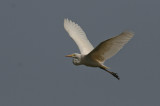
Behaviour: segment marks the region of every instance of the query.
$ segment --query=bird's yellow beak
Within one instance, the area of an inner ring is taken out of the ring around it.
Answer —
[[[69,54],[71,55],[67,55],[64,57],[73,57],[73,54]]]

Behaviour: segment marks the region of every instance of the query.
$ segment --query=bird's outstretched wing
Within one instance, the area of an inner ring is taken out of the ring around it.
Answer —
[[[79,47],[81,54],[87,54],[93,50],[93,47],[87,38],[85,33],[79,25],[75,23],[70,20],[66,19],[64,19],[64,27],[65,29],[73,40],[74,40],[78,47]]]
[[[109,39],[102,42],[93,50],[88,54],[89,57],[93,59],[103,63],[104,61],[110,58],[116,54],[116,52],[117,54],[119,50],[132,38],[134,34],[131,32],[125,31],[127,32],[123,32],[119,35]]]

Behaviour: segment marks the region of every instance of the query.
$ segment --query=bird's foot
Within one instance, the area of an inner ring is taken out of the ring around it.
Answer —
[[[112,72],[103,67],[99,67],[102,69],[106,71],[111,74],[119,80],[120,80],[120,79],[117,73]]]
[[[119,80],[120,80],[120,79],[117,73],[111,72],[109,73],[111,74]]]

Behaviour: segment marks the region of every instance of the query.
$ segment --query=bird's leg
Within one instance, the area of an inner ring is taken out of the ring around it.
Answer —
[[[106,71],[113,75],[115,77],[119,80],[120,80],[120,79],[117,73],[106,70],[104,71]]]
[[[120,79],[117,73],[113,72],[107,70],[106,66],[102,66],[104,67],[99,67],[109,73],[115,77],[119,80],[120,80]]]

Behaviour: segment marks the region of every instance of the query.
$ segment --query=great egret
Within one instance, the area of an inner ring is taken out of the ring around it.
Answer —
[[[78,47],[79,47],[81,54],[75,53],[74,53],[70,55],[65,56],[68,57],[72,57],[73,59],[73,64],[76,65],[84,65],[92,67],[98,67],[102,69],[111,74],[119,80],[120,79],[117,73],[112,72],[108,70],[109,68],[102,63],[106,62],[104,61],[110,58],[116,54],[128,41],[132,38],[134,34],[133,33],[128,31],[124,32],[123,32],[117,36],[111,38],[102,42],[95,48],[93,48],[93,47],[87,38],[85,33],[79,25],[72,21],[67,19],[64,19],[64,27],[65,29],[73,40],[74,40]]]

